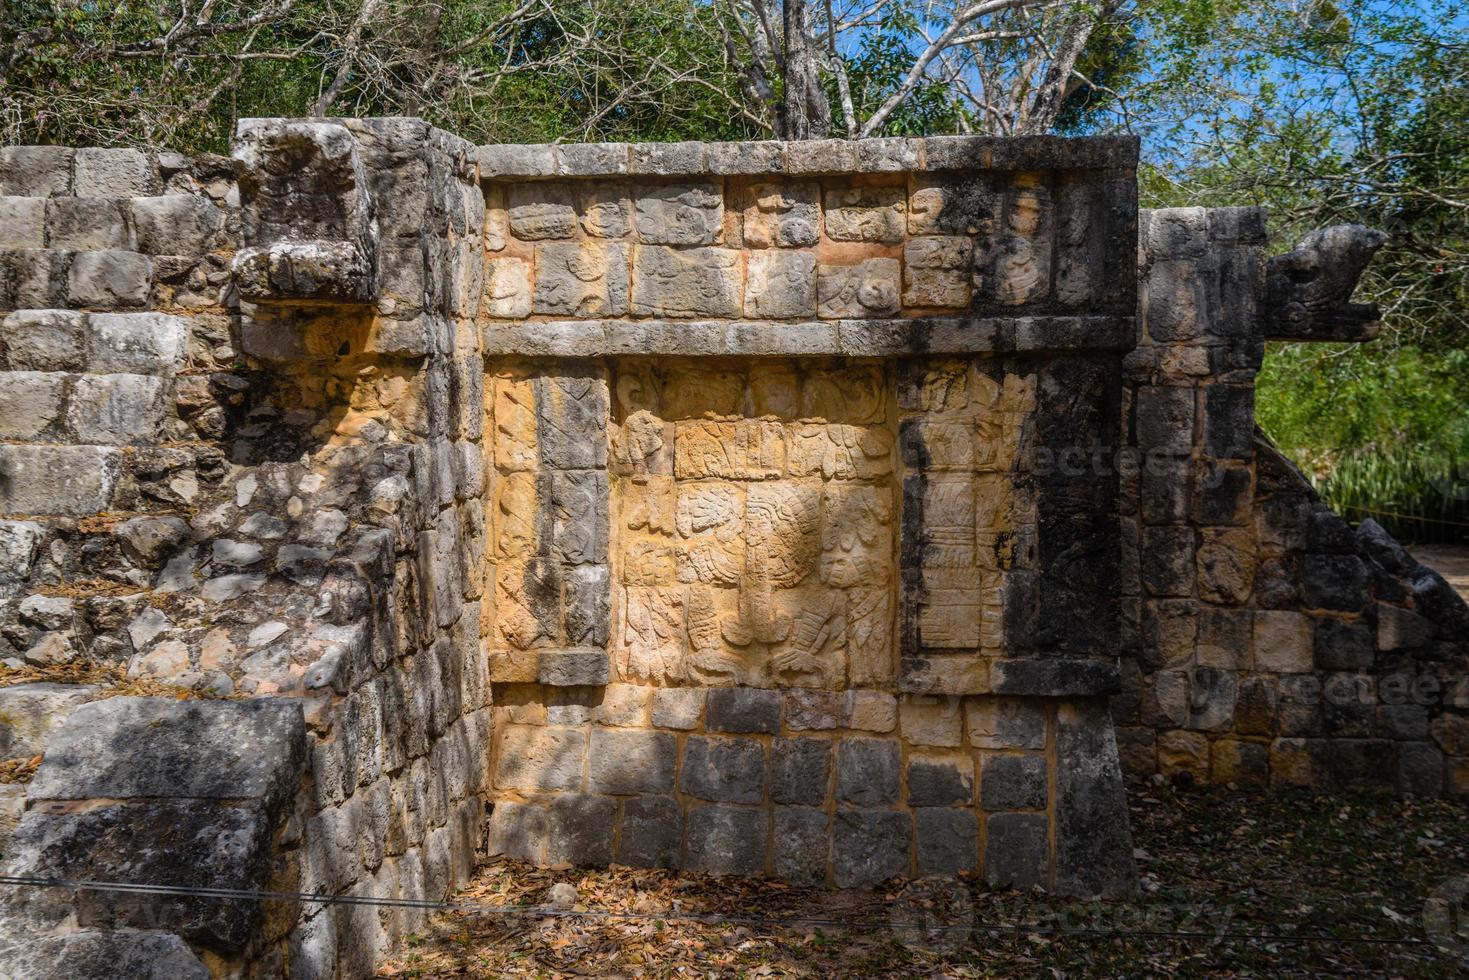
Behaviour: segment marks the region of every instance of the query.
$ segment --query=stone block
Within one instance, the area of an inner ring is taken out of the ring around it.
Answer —
[[[599,182],[576,187],[578,208],[582,228],[585,234],[594,238],[616,239],[627,237],[631,227],[631,206],[625,186],[620,184],[603,184]]]
[[[501,855],[510,859],[541,863],[543,858],[547,822],[545,809],[541,806],[507,801],[493,803],[488,822],[487,852],[492,855]]]
[[[31,936],[23,943],[0,950],[0,974],[18,980],[38,980],[45,977],[63,976],[77,980],[100,980],[111,977],[127,977],[131,980],[209,980],[210,972],[184,941],[173,933],[153,932],[128,932],[99,929],[56,935]]]
[[[1376,728],[1383,736],[1397,740],[1426,741],[1429,735],[1429,724],[1428,709],[1424,706],[1416,704],[1386,704],[1376,708]]]
[[[781,696],[779,691],[738,687],[734,688],[712,688],[707,692],[706,729],[712,732],[750,732],[774,734],[780,731]]]
[[[35,371],[56,372],[81,370],[86,362],[85,331],[87,318],[83,313],[61,310],[25,310],[13,313],[0,320],[0,335],[3,339],[0,349],[6,369],[10,371]]]
[[[908,802],[910,806],[936,806],[971,805],[974,801],[974,759],[969,756],[956,755],[937,757],[910,757],[907,764],[907,778]]]
[[[1136,395],[1135,412],[1138,447],[1146,454],[1187,455],[1192,448],[1195,422],[1195,392],[1190,388],[1145,385],[1138,387]]]
[[[527,791],[578,790],[582,787],[582,775],[586,736],[582,731],[571,729],[509,726],[501,736],[494,781],[497,788]]]
[[[1457,714],[1445,713],[1432,720],[1430,730],[1433,741],[1449,756],[1469,756],[1469,717]]]
[[[598,471],[553,472],[551,481],[552,529],[552,557],[566,565],[605,564],[607,560],[608,536],[608,486],[606,473]]]
[[[141,252],[152,255],[200,256],[212,250],[217,244],[223,221],[221,213],[207,197],[177,194],[165,196],[135,198],[129,203],[138,248]]]
[[[0,387],[0,439],[33,440],[49,429],[61,414],[66,374],[23,371],[6,372],[4,387]]]
[[[36,310],[69,305],[66,296],[66,278],[73,255],[69,252],[40,249],[0,251],[0,308],[23,310],[32,309]]]
[[[680,849],[683,833],[683,814],[676,799],[670,796],[647,796],[628,799],[624,802],[617,861],[628,866],[654,868],[678,868],[680,861]]]
[[[778,141],[744,141],[706,144],[710,173],[732,175],[753,175],[779,172],[782,168],[785,143]]]
[[[534,313],[586,317],[600,317],[626,314],[628,306],[628,247],[621,244],[569,243],[538,244],[536,251],[535,289],[532,307]]]
[[[1309,608],[1349,612],[1358,612],[1370,603],[1372,596],[1372,576],[1366,563],[1355,554],[1307,554],[1302,556],[1300,570],[1300,585],[1303,604]]]
[[[0,472],[6,475],[0,482],[0,514],[50,514],[84,516],[108,509],[121,467],[121,456],[116,450],[90,446],[38,446],[0,445]]]
[[[568,642],[591,645],[605,650],[609,638],[610,622],[610,579],[608,565],[576,565],[565,570],[564,631]],[[605,678],[597,683],[607,683]]]
[[[843,726],[845,715],[844,695],[839,692],[808,690],[793,690],[785,693],[785,723],[791,731],[810,731],[835,729]]]
[[[771,744],[771,773],[770,800],[775,803],[820,806],[826,801],[830,780],[831,754],[831,741],[813,738],[775,738]]]
[[[652,689],[630,684],[610,684],[602,691],[600,700],[593,709],[593,718],[600,724],[615,727],[645,728],[647,723],[649,696]]]
[[[707,245],[717,243],[722,235],[724,215],[723,195],[719,185],[710,183],[674,183],[658,185],[639,185],[634,188],[634,223],[640,242],[663,245]]]
[[[1253,615],[1251,610],[1200,606],[1197,616],[1197,644],[1193,658],[1198,666],[1231,670],[1249,669],[1252,659]]]
[[[1445,760],[1442,752],[1430,743],[1405,743],[1399,747],[1398,755],[1397,788],[1400,793],[1433,798],[1443,794],[1445,778]]]
[[[907,875],[910,871],[909,854],[911,838],[910,818],[908,813],[876,810],[839,810],[836,816],[832,843],[834,884],[840,888],[871,888],[895,877]]]
[[[961,745],[962,733],[961,699],[955,696],[905,695],[899,708],[902,737],[911,745],[954,747]]]
[[[1247,600],[1253,587],[1255,568],[1254,538],[1248,530],[1240,528],[1205,528],[1201,530],[1196,554],[1199,596],[1207,601],[1229,604],[1242,604]]]
[[[659,246],[645,246],[636,248],[633,265],[632,313],[637,316],[693,317],[738,317],[741,311],[741,264],[739,251],[719,248],[676,249]]]
[[[964,702],[969,744],[974,748],[987,749],[1040,749],[1045,747],[1045,701],[1036,699],[982,697],[968,699]]]
[[[980,791],[980,805],[987,811],[1042,809],[1046,807],[1047,787],[1046,761],[1043,756],[991,755],[984,758],[981,774]]]
[[[46,202],[46,246],[50,248],[89,251],[114,249],[131,251],[136,245],[122,202],[103,198],[69,198],[52,198]]]
[[[40,198],[9,196],[0,196],[0,249],[39,249],[45,247],[45,218],[47,201]]]
[[[901,266],[898,260],[890,258],[870,258],[851,265],[822,264],[817,267],[817,315],[826,318],[860,318],[889,316],[897,312],[900,305]]]
[[[916,873],[920,876],[932,875],[949,876],[974,869],[978,863],[978,818],[973,809],[924,806],[914,809]]]
[[[993,814],[987,817],[984,871],[986,881],[995,886],[1024,890],[1047,883],[1049,852],[1047,817],[1043,814]]]
[[[908,209],[908,229],[911,235],[992,235],[997,227],[1000,198],[991,176],[983,173],[975,173],[956,178],[922,175],[917,178]]]
[[[856,143],[857,159],[856,169],[860,172],[903,172],[916,169],[920,166],[921,139],[896,137],[862,139]]]
[[[153,266],[147,256],[127,251],[93,251],[79,253],[73,258],[68,275],[67,297],[70,304],[80,308],[136,307],[146,305]]]
[[[796,183],[797,184],[756,185],[745,192],[745,203],[742,213],[741,233],[745,248],[789,248],[815,245],[819,240],[820,215],[819,190],[816,184]]]
[[[1257,610],[1254,615],[1254,665],[1256,670],[1287,674],[1308,673],[1313,669],[1313,647],[1310,618],[1301,613],[1282,610]]]
[[[747,257],[748,271],[745,298],[745,315],[750,316],[776,318],[811,317],[816,311],[815,253],[800,251],[766,250],[752,252]]]
[[[687,817],[685,869],[720,875],[754,875],[763,871],[768,843],[768,818],[764,810],[715,804],[691,808]]]
[[[541,463],[556,469],[604,469],[607,461],[606,431],[609,409],[609,394],[605,380],[597,376],[560,375],[538,379],[536,401],[537,433]]]
[[[973,273],[973,240],[966,236],[924,236],[911,239],[904,245],[904,262],[905,282],[903,301],[905,306],[931,308],[963,308],[969,306]]]
[[[1387,652],[1421,649],[1434,638],[1435,628],[1432,622],[1414,611],[1382,603],[1377,603],[1377,649]]]
[[[548,805],[546,819],[545,863],[550,864],[570,864],[582,866],[605,866],[612,861],[617,802],[609,797],[575,793],[554,796]]]
[[[606,685],[608,678],[608,658],[605,650],[598,648],[546,650],[540,653],[537,677],[539,683],[554,687],[573,687]]]
[[[878,691],[854,689],[847,692],[845,696],[846,727],[861,731],[888,733],[896,730],[898,713],[897,700],[893,695]]]
[[[487,261],[483,284],[482,308],[486,316],[507,319],[520,319],[530,315],[532,300],[530,274],[530,263],[520,258],[492,258]]]
[[[706,170],[706,144],[699,140],[673,143],[641,143],[632,145],[630,167],[632,173],[674,176],[698,175]]]
[[[652,722],[655,727],[679,730],[691,730],[698,727],[704,704],[704,690],[696,688],[662,688],[655,690],[652,700]]]
[[[0,689],[0,758],[9,759],[31,757],[42,753],[44,740],[65,721],[75,709],[95,695],[99,689],[94,685],[77,685],[46,683],[27,683]]]
[[[36,198],[46,198],[70,193],[72,171],[75,149],[58,146],[0,146],[0,194]]]
[[[72,193],[78,197],[100,197],[121,198],[142,197],[154,193],[158,188],[157,176],[153,166],[143,153],[131,148],[82,148],[75,151],[74,174]]]
[[[1327,740],[1308,738],[1277,738],[1270,745],[1270,777],[1272,786],[1317,787],[1325,781]]]
[[[1054,797],[1056,892],[1067,896],[1125,896],[1137,892],[1137,876],[1114,730],[1103,699],[1077,699],[1057,706]]]
[[[1255,421],[1254,412],[1254,388],[1216,385],[1203,389],[1204,448],[1207,454],[1216,459],[1248,460],[1252,458]]]
[[[570,176],[607,176],[627,173],[629,161],[629,147],[627,143],[602,143],[564,144],[555,146],[555,151],[558,173]]]
[[[743,803],[759,803],[763,799],[765,782],[765,749],[759,741],[746,738],[714,738],[691,735],[686,742],[679,784],[681,791],[697,798],[718,802]]]
[[[1157,740],[1158,763],[1160,771],[1167,775],[1187,774],[1200,784],[1207,780],[1209,761],[1209,741],[1205,735],[1187,731],[1168,731],[1159,734]]]
[[[670,733],[593,728],[589,760],[589,787],[593,792],[620,795],[668,792],[673,787],[676,752],[675,736]]]
[[[155,374],[170,374],[184,366],[188,336],[188,325],[182,318],[156,313],[97,313],[88,317],[87,324],[89,337],[87,371],[99,374],[122,373]]]
[[[825,223],[828,237],[836,241],[899,243],[906,238],[906,188],[895,186],[835,188],[825,193]]]
[[[1143,585],[1149,595],[1178,597],[1193,595],[1194,587],[1196,554],[1194,530],[1189,527],[1145,527],[1142,532],[1141,573]]]
[[[803,807],[777,807],[774,812],[773,871],[777,877],[799,885],[820,885],[825,881],[830,843],[828,832],[828,816],[824,811]]]
[[[525,240],[562,239],[572,237],[577,227],[577,220],[569,184],[561,182],[517,182],[509,185],[507,192],[507,215],[511,231],[517,238]]]
[[[1210,752],[1210,780],[1216,784],[1233,784],[1241,786],[1262,787],[1268,783],[1269,771],[1269,751],[1266,745],[1232,739],[1219,739],[1212,744]]]
[[[475,154],[481,178],[506,176],[519,177],[543,177],[553,175],[556,171],[554,147],[549,144],[497,144],[477,147]]]
[[[837,751],[837,773],[836,792],[839,801],[860,806],[870,806],[896,803],[898,798],[901,764],[899,743],[894,740],[862,738],[846,738],[839,743]]]
[[[164,418],[166,389],[164,380],[155,377],[129,374],[81,375],[73,384],[67,411],[68,426],[77,441],[89,444],[121,445],[153,441]]]

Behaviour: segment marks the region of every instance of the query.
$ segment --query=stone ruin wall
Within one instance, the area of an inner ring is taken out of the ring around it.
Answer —
[[[210,882],[317,892],[439,898],[467,876],[481,847],[532,859],[684,866],[846,884],[956,868],[1074,893],[1127,890],[1131,874],[1107,700],[1124,767],[1223,782],[1324,785],[1340,780],[1411,792],[1466,792],[1464,605],[1381,534],[1348,529],[1253,431],[1253,383],[1270,320],[1260,213],[1248,210],[1145,212],[1134,265],[1135,148],[1113,141],[880,140],[848,143],[478,148],[409,119],[300,124],[245,120],[235,160],[54,148],[0,149],[0,450],[0,645],[9,664],[116,663],[138,680],[199,690],[205,699],[95,698],[95,684],[0,688],[0,756],[47,755],[33,783],[5,786],[7,872],[109,878],[144,853],[144,874],[177,881],[169,849],[145,846],[161,816],[207,840],[244,825],[257,845],[200,867]],[[7,963],[104,963],[131,955],[199,970],[356,976],[422,920],[413,910],[110,902],[105,896],[0,907],[18,940]],[[1037,451],[1099,446],[1135,451],[1139,472],[1036,467]],[[1404,675],[1441,684],[1427,703],[1390,702],[1377,683]],[[1372,694],[1346,708],[1324,690],[1345,674]]]

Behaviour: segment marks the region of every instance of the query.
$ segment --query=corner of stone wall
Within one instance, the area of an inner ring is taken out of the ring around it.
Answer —
[[[25,721],[6,732],[13,751],[52,752],[88,700],[111,697],[120,670],[146,688],[188,691],[206,711],[240,697],[290,702],[305,719],[304,774],[247,863],[265,859],[272,888],[439,899],[471,872],[484,818],[479,789],[489,749],[489,686],[479,648],[483,397],[478,335],[474,327],[483,208],[470,145],[412,119],[243,123],[235,163],[118,151],[0,149],[0,207],[31,222],[5,226],[0,247],[1,368],[0,545],[7,557],[0,610],[10,670],[80,669],[92,685],[21,685],[0,689],[0,709],[16,707]],[[422,920],[422,912],[333,905],[272,911],[259,942],[219,955],[180,931],[197,953],[302,975],[360,975]],[[10,819],[43,823],[49,804],[36,793],[6,799]],[[203,745],[179,760],[181,781],[210,770],[216,754]]]
[[[1278,317],[1267,305],[1264,214],[1258,208],[1152,210],[1140,218],[1140,343],[1129,359],[1124,418],[1137,467],[1122,496],[1133,505],[1124,522],[1124,576],[1128,591],[1123,694],[1113,704],[1124,763],[1131,773],[1184,775],[1198,782],[1283,786],[1342,785],[1424,795],[1469,794],[1469,691],[1465,691],[1469,611],[1440,576],[1418,563],[1370,520],[1355,530],[1331,510],[1254,425],[1254,379]],[[1354,251],[1350,268],[1338,271],[1329,305],[1352,318],[1356,339],[1372,336],[1361,327],[1374,311],[1346,302],[1366,259]],[[1369,246],[1377,239],[1359,229],[1349,236],[1317,234],[1303,244],[1349,238]]]

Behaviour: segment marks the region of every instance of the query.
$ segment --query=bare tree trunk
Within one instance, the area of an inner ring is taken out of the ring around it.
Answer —
[[[778,135],[783,139],[816,139],[828,137],[831,129],[830,107],[821,85],[819,70],[820,53],[812,39],[808,0],[783,0],[784,52],[784,101],[778,119]]]

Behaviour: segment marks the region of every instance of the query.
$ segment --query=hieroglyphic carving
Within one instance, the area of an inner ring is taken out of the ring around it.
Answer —
[[[526,559],[538,553],[540,540],[539,518],[541,513],[536,474],[528,472],[510,472],[498,478],[494,490],[494,507],[490,522],[493,530],[494,556],[498,559]]]
[[[627,678],[658,683],[681,680],[686,676],[683,621],[683,600],[680,590],[673,588],[630,587],[623,588],[621,663],[623,675]]]
[[[827,371],[808,377],[802,391],[802,415],[809,418],[845,423],[879,423],[885,416],[886,390],[881,369],[873,366],[861,366],[841,370]]]
[[[742,494],[737,485],[700,483],[680,485],[675,520],[680,536],[685,543],[679,554],[678,575],[680,581],[730,585],[738,584],[744,567],[745,541],[742,536],[741,515],[744,505]]]
[[[496,466],[504,470],[521,471],[535,469],[539,458],[536,437],[535,383],[531,380],[502,377],[496,379],[494,385],[494,438]]]
[[[785,467],[785,446],[782,426],[777,422],[754,420],[723,421],[704,420],[676,422],[674,457],[675,475],[680,479],[724,478],[746,480],[770,479],[783,475]]]
[[[611,466],[614,472],[628,474],[668,474],[672,472],[670,427],[650,411],[638,410],[627,416],[623,423],[615,428],[611,448]]]
[[[842,678],[842,661],[840,651],[845,639],[845,602],[839,593],[821,593],[804,602],[794,614],[788,640],[771,658],[771,671],[776,679],[789,683],[826,688],[836,687]]]
[[[888,586],[868,588],[855,588],[847,590],[847,641],[846,648],[849,661],[849,683],[854,686],[887,683],[894,675],[892,635],[895,627],[893,613],[892,594]]]
[[[891,529],[893,506],[890,490],[885,487],[854,486],[850,487],[828,487],[824,493],[822,533],[821,577],[823,582],[838,588],[880,585],[888,582],[892,557]]]
[[[500,636],[506,645],[520,649],[554,645],[557,641],[560,593],[558,569],[552,561],[536,559],[528,562],[501,565],[497,568],[495,581],[496,621]]]

